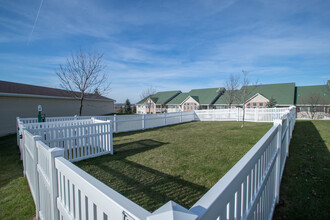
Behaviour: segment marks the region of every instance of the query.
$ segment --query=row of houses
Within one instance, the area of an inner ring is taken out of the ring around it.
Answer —
[[[330,109],[330,81],[328,81],[326,85],[306,86],[296,86],[295,83],[266,84],[255,86],[249,86],[245,88],[241,88],[240,90],[228,91],[224,88],[216,88],[194,89],[189,92],[184,93],[178,90],[174,91],[157,92],[156,94],[147,97],[137,102],[137,113],[141,114],[186,111],[190,111],[200,109],[221,109],[242,107],[243,103],[247,108],[265,108],[267,104],[270,100],[275,100],[277,107],[297,106],[298,111],[310,111],[311,108],[317,108],[317,111],[329,113]],[[241,96],[243,89],[249,94],[244,104],[238,96]],[[229,104],[230,96],[233,97],[233,102]]]

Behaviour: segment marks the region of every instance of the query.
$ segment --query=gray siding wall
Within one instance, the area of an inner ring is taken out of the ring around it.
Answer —
[[[37,117],[38,113],[37,108],[38,105],[42,105],[43,110],[42,113],[48,117],[71,116],[79,114],[79,110],[80,104],[78,100],[71,99],[49,98],[20,97],[6,96],[0,96],[0,136],[12,133],[16,133],[16,117],[26,118],[29,117]],[[82,115],[86,116],[89,115],[102,115],[114,112],[114,101],[103,101],[85,100],[84,103]]]

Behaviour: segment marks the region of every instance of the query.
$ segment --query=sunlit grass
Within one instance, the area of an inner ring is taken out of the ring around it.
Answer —
[[[148,210],[153,211],[170,200],[177,202],[188,209],[219,180],[272,126],[272,123],[247,123],[243,129],[240,128],[240,122],[193,122],[173,126],[143,131],[122,133],[114,135],[114,146],[115,154],[99,157],[75,163],[80,167],[114,189]]]

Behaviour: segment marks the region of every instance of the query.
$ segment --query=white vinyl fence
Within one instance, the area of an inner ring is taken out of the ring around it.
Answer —
[[[258,142],[249,152],[196,203],[192,207],[190,211],[198,215],[200,219],[253,219],[272,219],[273,212],[276,204],[279,200],[279,191],[285,163],[288,155],[289,145],[292,135],[293,129],[295,122],[295,108],[291,108],[286,114],[282,115],[282,119],[275,120],[274,125]]]
[[[201,121],[242,121],[243,117],[243,112],[242,108],[237,108],[235,109],[223,109],[203,110],[199,110],[195,111],[195,119]],[[272,122],[277,119],[281,118],[285,112],[289,111],[289,108],[246,108],[245,111],[245,121],[260,122]]]
[[[47,124],[43,126],[52,126],[56,127],[58,123],[65,123],[70,124],[74,122],[78,124],[84,123],[90,119],[98,120],[98,122],[103,121],[111,121],[114,133],[124,132],[137,130],[141,130],[158,127],[165,126],[187,122],[194,121],[195,119],[195,114],[192,110],[188,112],[184,112],[164,113],[159,114],[137,115],[125,115],[103,116],[84,116],[62,117],[50,117],[46,118],[46,122],[53,122],[51,123],[37,123],[37,118],[21,118],[17,117],[16,121],[17,125],[17,143],[20,147],[20,135],[22,135],[21,127],[26,125],[35,124],[42,127],[42,124]]]
[[[95,122],[95,119],[90,119],[86,120],[64,121],[37,123],[24,124],[20,129],[23,133],[26,129],[33,135],[39,135],[43,143],[52,148],[56,147],[64,149],[64,154],[65,158],[72,162],[106,154],[113,154],[112,127],[110,121],[101,121]],[[22,136],[22,140],[24,141],[25,136]]]
[[[171,201],[152,213],[149,212],[99,181],[71,163],[66,156],[67,148],[60,144],[60,138],[66,141],[67,136],[52,136],[57,144],[48,143],[49,147],[45,142],[50,141],[45,134],[49,131],[62,132],[70,126],[65,122],[54,125],[43,125],[32,123],[29,129],[25,128],[26,124],[22,126],[23,136],[22,140],[24,172],[27,178],[36,207],[36,215],[41,219],[101,219],[106,220],[110,219],[139,220],[164,220],[173,219],[177,220],[190,219],[210,220],[237,219],[271,219],[276,204],[279,200],[279,190],[285,164],[289,149],[289,145],[295,123],[295,109],[293,106],[274,121],[274,125],[243,158],[200,199],[189,210]],[[163,114],[150,116],[139,121],[144,123],[144,128],[168,125],[192,120],[192,114],[177,114],[172,117]],[[92,136],[103,130],[95,128],[100,125],[109,125],[111,131],[111,122],[103,122],[99,118],[70,125],[76,129],[66,134],[75,134],[74,138],[77,142],[73,141],[75,146],[89,136],[82,131],[88,127],[88,131],[93,131]],[[137,120],[126,117],[124,122]],[[92,141],[86,141],[85,144],[79,145],[84,147]],[[84,129],[78,130],[79,125]],[[79,135],[84,136],[81,140]]]

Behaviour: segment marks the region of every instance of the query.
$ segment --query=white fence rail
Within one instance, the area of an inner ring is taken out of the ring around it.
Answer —
[[[59,211],[59,215],[60,219],[124,219],[124,213],[134,219],[143,219],[151,213],[144,209],[104,184],[66,160],[62,157],[55,159],[55,166],[58,172],[58,190],[57,207]]]
[[[152,220],[156,219],[161,220],[173,219],[177,220],[190,219],[238,219],[271,219],[275,206],[279,199],[279,190],[285,164],[289,149],[289,145],[295,123],[295,108],[291,108],[277,118],[273,126],[243,158],[198,201],[192,206],[189,210],[171,201],[152,213],[142,208],[80,169],[64,158],[70,159],[68,149],[61,142],[73,137],[72,146],[86,146],[91,143],[88,135],[111,131],[111,122],[101,121],[109,118],[101,118],[71,123],[75,130],[70,130],[67,122],[56,122],[52,125],[32,124],[28,130],[22,125],[22,141],[24,172],[27,178],[36,206],[37,217],[41,219],[107,219]],[[143,129],[184,122],[193,120],[196,114],[188,113],[176,113],[171,115],[163,114],[134,117],[126,117],[113,123],[125,131],[127,127],[120,123],[138,122]],[[209,120],[217,120],[217,115],[212,113]],[[59,136],[60,132],[67,134],[76,134],[73,136]],[[94,132],[87,135],[83,130]],[[204,113],[196,116],[206,118]],[[83,148],[74,148],[76,153]],[[103,127],[96,126],[109,126],[109,130]],[[259,113],[257,120],[261,118]]]

